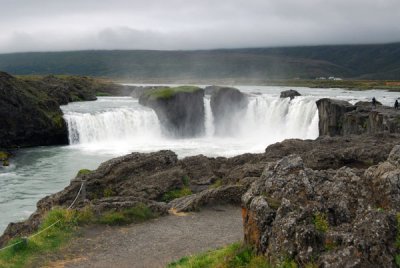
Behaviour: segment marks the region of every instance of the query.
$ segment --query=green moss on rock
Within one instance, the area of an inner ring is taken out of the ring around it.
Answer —
[[[86,175],[91,173],[92,171],[88,169],[82,169],[78,171],[78,176]]]
[[[188,187],[186,186],[180,189],[171,190],[171,191],[165,193],[162,198],[162,201],[166,202],[170,202],[170,201],[184,196],[191,195],[192,193],[191,189]]]
[[[170,98],[174,96],[178,93],[186,92],[187,93],[192,93],[202,89],[198,87],[194,86],[181,86],[177,87],[169,88],[170,87],[156,89],[146,92],[145,95],[147,97],[154,100],[157,99],[166,99]]]

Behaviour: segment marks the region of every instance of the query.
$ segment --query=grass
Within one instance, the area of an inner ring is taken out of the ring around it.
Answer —
[[[43,230],[52,225],[53,226],[38,235],[28,239],[28,243],[21,243],[0,252],[0,268],[15,268],[30,267],[32,262],[40,256],[44,254],[54,252],[58,250],[72,238],[76,236],[78,228],[83,225],[99,223],[112,225],[119,224],[124,224],[144,221],[157,216],[145,204],[139,204],[133,207],[125,209],[120,212],[109,212],[105,213],[99,217],[95,216],[92,210],[88,207],[81,210],[69,210],[61,208],[56,208],[48,212],[39,228],[38,233]],[[23,241],[21,237],[9,241],[8,245]],[[122,215],[122,217],[114,216],[116,215]]]
[[[190,177],[186,175],[182,177],[182,182],[184,186],[189,186],[190,182]]]
[[[327,217],[328,216],[324,213],[318,212],[314,214],[314,223],[316,230],[317,230],[324,233],[328,231],[329,227],[329,223]]]
[[[181,87],[167,88],[163,88],[152,90],[146,93],[145,93],[149,98],[154,99],[167,99],[172,97],[176,94],[181,92],[185,92],[189,93],[194,92],[198,90],[200,90],[201,89],[195,86],[179,86]]]
[[[173,200],[174,199],[189,195],[193,194],[192,193],[191,189],[187,186],[182,187],[184,188],[172,190],[168,192],[165,193],[162,198],[162,201],[167,202],[169,202]]]
[[[84,210],[81,212],[74,210],[69,210],[58,208],[50,211],[45,217],[39,228],[39,232],[58,221],[53,227],[38,235],[28,240],[28,243],[21,243],[15,246],[0,252],[0,267],[11,267],[16,268],[29,266],[29,264],[35,257],[46,253],[55,251],[72,238],[77,227],[81,224],[87,223],[93,220],[93,215],[88,210]],[[22,241],[20,237],[12,240],[8,244],[10,245]]]
[[[217,180],[207,188],[211,189],[215,189],[220,187],[224,184],[223,183],[221,179],[217,179]]]
[[[78,171],[78,176],[86,175],[91,173],[92,171],[88,169],[82,169]]]
[[[116,195],[116,193],[109,187],[107,188],[105,188],[103,192],[103,197],[111,197]]]
[[[99,222],[103,224],[112,225],[121,225],[128,224],[136,222],[141,222],[150,219],[155,218],[157,215],[151,211],[152,210],[143,204],[139,204],[134,207],[125,209],[121,211],[112,211],[105,213],[100,217]]]
[[[109,93],[103,92],[102,92],[96,92],[96,96],[101,97],[113,96]]]
[[[0,161],[3,160],[7,160],[9,158],[9,154],[6,152],[0,151]]]
[[[170,263],[167,267],[170,268],[199,268],[203,267],[214,268],[237,268],[241,267],[256,268],[268,268],[272,267],[269,265],[264,257],[256,255],[254,251],[250,247],[244,246],[240,243],[235,243],[226,247],[204,253],[197,255],[182,258],[175,262]]]

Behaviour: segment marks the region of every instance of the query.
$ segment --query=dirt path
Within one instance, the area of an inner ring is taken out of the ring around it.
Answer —
[[[242,222],[240,208],[231,206],[223,206],[205,209],[197,213],[190,213],[184,216],[170,215],[139,224],[122,227],[109,227],[99,226],[85,230],[80,238],[74,240],[71,245],[57,256],[52,256],[53,261],[49,267],[120,267],[144,267],[148,268],[157,267],[163,267],[167,264],[184,256],[201,252],[241,240],[243,236],[242,229]]]

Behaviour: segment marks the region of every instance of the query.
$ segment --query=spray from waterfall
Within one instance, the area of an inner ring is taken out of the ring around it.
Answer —
[[[200,140],[209,146],[229,141],[235,144],[243,144],[243,146],[251,146],[264,147],[270,144],[289,138],[314,139],[318,137],[318,112],[315,102],[315,98],[309,97],[298,97],[292,100],[278,98],[266,95],[250,96],[247,108],[235,117],[237,124],[234,132],[223,134],[226,136],[216,136],[215,131],[215,124],[210,105],[210,100],[207,95],[204,100],[205,110],[205,133],[203,137],[190,139],[182,139],[179,145],[186,144],[191,146]],[[176,146],[177,140],[172,144],[170,139],[163,137],[158,119],[155,113],[151,110],[138,105],[133,110],[128,107],[114,108],[94,113],[70,111],[66,112],[65,117],[68,127],[70,144],[87,144],[94,143],[98,144],[116,142],[147,146],[155,149]]]

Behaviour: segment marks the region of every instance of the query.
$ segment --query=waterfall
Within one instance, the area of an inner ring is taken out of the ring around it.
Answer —
[[[213,136],[215,130],[213,116],[210,103],[210,99],[206,97],[204,99],[205,121],[205,134],[208,138],[209,137]]]
[[[200,138],[208,144],[224,143],[229,140],[235,143],[242,143],[243,147],[256,145],[263,146],[289,138],[314,139],[318,137],[318,111],[315,103],[316,97],[297,97],[292,100],[287,98],[283,99],[268,95],[254,95],[249,97],[249,102],[247,108],[236,116],[237,128],[228,136],[216,137],[214,133],[215,127],[209,97],[204,97],[205,119],[205,136]],[[158,119],[154,111],[132,102],[133,108],[128,105],[92,112],[88,109],[82,112],[71,109],[65,112],[64,117],[68,126],[70,144],[106,143],[117,142],[145,146],[161,148],[171,146],[171,141],[163,137]]]
[[[93,114],[89,113],[68,112],[64,116],[68,126],[70,144],[101,142],[120,140],[144,139],[156,138],[161,136],[160,126],[155,112],[145,109],[140,110],[125,108],[116,108],[111,110]]]

